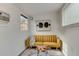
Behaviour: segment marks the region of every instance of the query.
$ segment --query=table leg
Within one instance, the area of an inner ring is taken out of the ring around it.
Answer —
[[[39,56],[39,50],[37,50],[37,56]]]

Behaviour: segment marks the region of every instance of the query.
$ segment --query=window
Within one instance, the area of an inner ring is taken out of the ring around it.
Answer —
[[[28,18],[26,16],[22,15],[20,16],[21,20],[19,21],[21,21],[20,25],[21,31],[27,31],[28,29]]]
[[[65,26],[73,24],[79,23],[79,4],[77,3],[73,3],[69,4],[66,4],[63,9],[62,12],[62,25]]]

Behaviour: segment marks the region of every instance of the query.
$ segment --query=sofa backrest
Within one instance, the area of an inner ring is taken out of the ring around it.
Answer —
[[[33,36],[35,37],[35,42],[57,42],[57,36],[55,35],[37,35]]]

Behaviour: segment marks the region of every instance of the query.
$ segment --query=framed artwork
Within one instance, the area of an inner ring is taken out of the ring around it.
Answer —
[[[51,29],[51,20],[36,20],[36,30],[39,31],[50,31]]]

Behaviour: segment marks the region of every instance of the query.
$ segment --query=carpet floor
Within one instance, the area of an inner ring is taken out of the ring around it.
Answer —
[[[64,56],[62,52],[59,50],[53,50],[55,49],[48,50],[45,52],[39,52],[39,54],[38,54],[36,49],[28,49],[26,50],[25,50],[23,54],[20,56]]]

